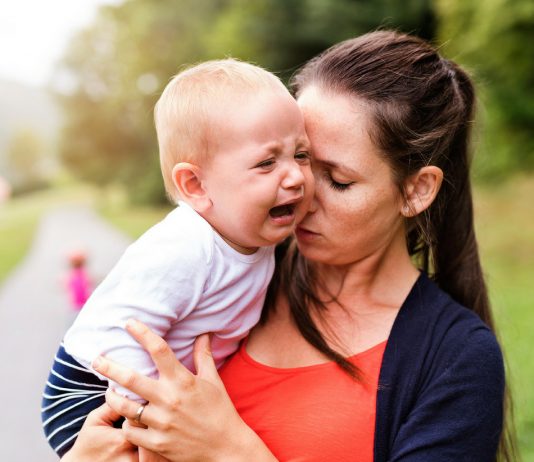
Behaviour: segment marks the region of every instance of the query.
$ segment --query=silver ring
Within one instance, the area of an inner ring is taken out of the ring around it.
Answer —
[[[141,424],[140,420],[145,408],[145,405],[141,405],[137,410],[137,411],[133,420],[137,423],[140,424]]]

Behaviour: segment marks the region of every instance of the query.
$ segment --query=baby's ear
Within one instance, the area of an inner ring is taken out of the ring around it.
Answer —
[[[443,176],[442,170],[438,167],[430,165],[422,168],[406,180],[404,189],[405,193],[405,198],[403,204],[401,204],[401,214],[407,217],[412,217],[417,215],[427,209],[432,203],[436,197],[442,184]]]
[[[180,199],[187,203],[200,214],[204,213],[213,205],[203,185],[202,176],[202,169],[198,166],[190,163],[182,162],[174,165],[172,172],[172,178],[175,186],[179,194]]]

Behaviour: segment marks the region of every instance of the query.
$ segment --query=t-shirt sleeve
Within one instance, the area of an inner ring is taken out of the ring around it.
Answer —
[[[128,248],[115,267],[92,295],[65,336],[64,343],[66,351],[87,368],[96,356],[103,354],[117,362],[135,369],[144,375],[156,376],[157,372],[148,354],[125,330],[126,321],[131,318],[142,321],[163,338],[171,327],[189,314],[197,305],[203,292],[209,273],[210,256],[208,243],[203,242],[199,236],[177,236],[169,232],[145,236]],[[138,397],[117,385],[112,384],[121,393],[134,399]]]
[[[494,462],[502,428],[504,388],[505,381],[503,360],[500,348],[493,334],[484,327],[472,332],[464,345],[455,345],[455,353],[443,366],[439,373],[425,385],[405,422],[401,425],[388,460],[392,462],[473,462]]]

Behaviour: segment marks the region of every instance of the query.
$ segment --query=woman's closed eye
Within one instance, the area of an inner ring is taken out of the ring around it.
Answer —
[[[325,176],[326,176],[329,183],[329,186],[333,189],[337,191],[345,191],[349,189],[355,182],[353,181],[344,182],[336,181],[329,172],[325,172]]]

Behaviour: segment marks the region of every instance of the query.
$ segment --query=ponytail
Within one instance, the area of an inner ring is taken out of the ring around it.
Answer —
[[[475,94],[471,80],[465,72],[453,63],[442,60],[455,97],[450,104],[456,104],[458,108],[457,122],[446,150],[435,163],[443,169],[445,177],[440,191],[433,205],[419,217],[415,218],[417,225],[409,240],[411,244],[410,253],[415,255],[419,254],[422,268],[431,275],[437,284],[457,301],[472,310],[493,330],[494,326],[487,289],[482,270],[474,226],[474,218],[470,174],[471,159],[470,152],[470,138],[475,106]]]

